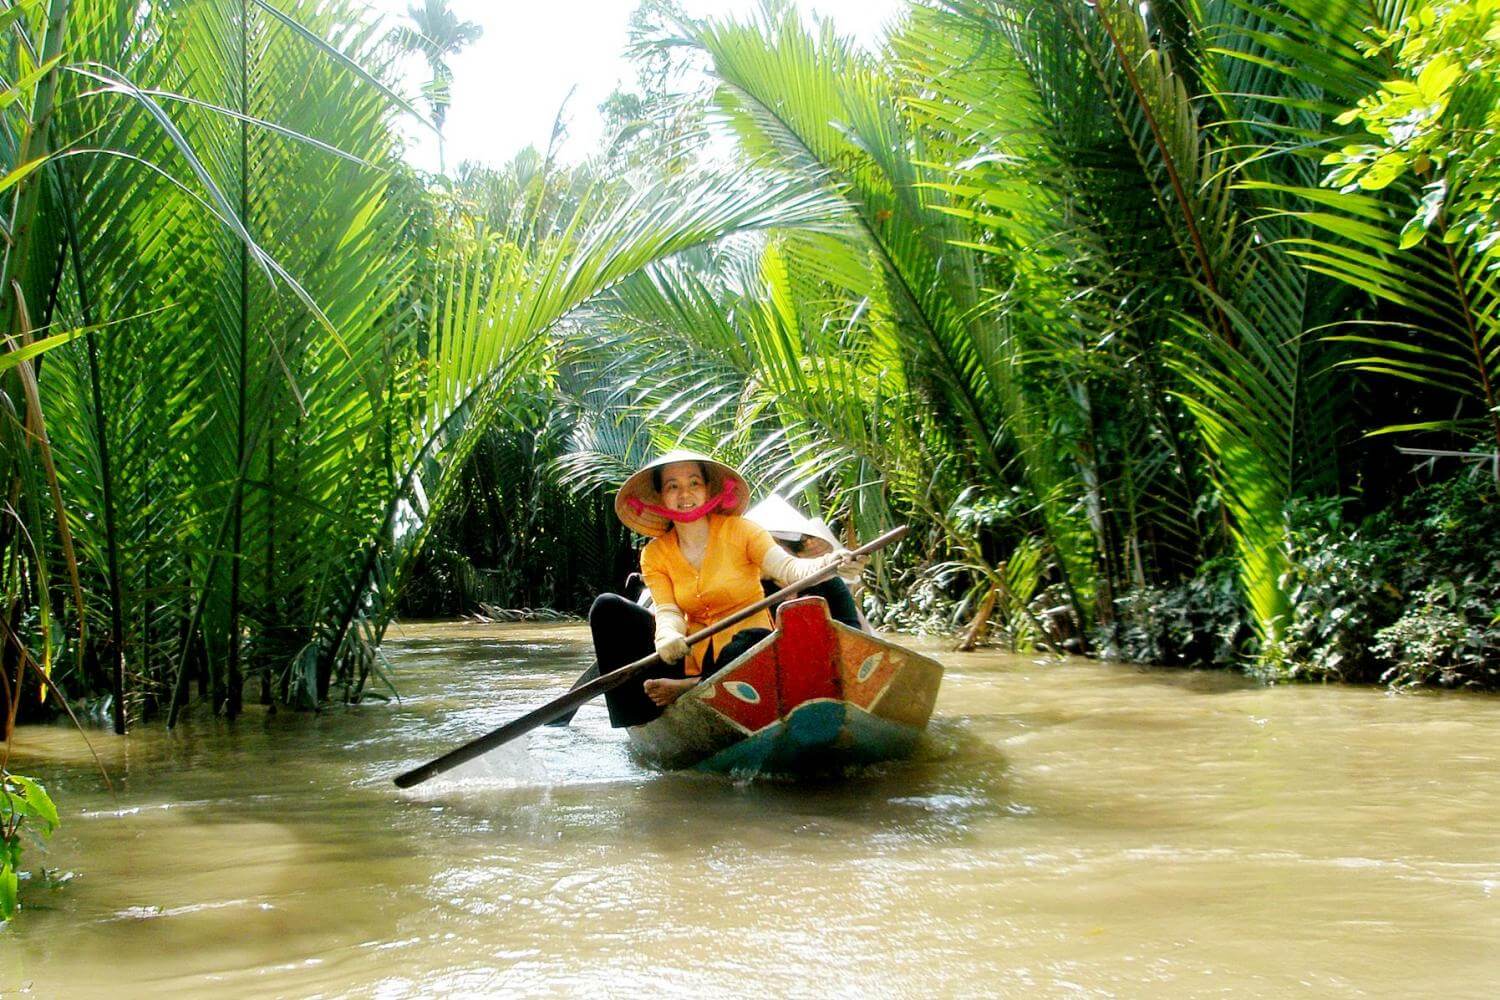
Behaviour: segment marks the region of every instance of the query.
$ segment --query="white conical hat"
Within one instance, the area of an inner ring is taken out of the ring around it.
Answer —
[[[826,541],[833,550],[843,547],[827,523],[821,518],[812,518],[809,522],[812,529],[811,534],[815,537]]]
[[[809,519],[794,508],[788,501],[776,494],[770,494],[746,512],[745,517],[764,528],[774,536],[790,540],[802,540],[808,547],[807,556],[821,555],[839,548],[838,542],[822,519]],[[815,542],[824,542],[825,547]]]

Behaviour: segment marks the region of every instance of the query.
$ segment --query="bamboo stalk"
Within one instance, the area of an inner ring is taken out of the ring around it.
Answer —
[[[100,463],[108,586],[110,606],[109,663],[109,681],[113,703],[113,726],[116,734],[125,735],[127,728],[124,701],[124,618],[118,538],[113,490],[114,485],[102,394],[97,333],[89,333],[85,339],[88,364],[96,446]],[[64,223],[83,323],[87,326],[94,326],[94,311],[83,269],[78,237],[71,180],[65,161],[55,164],[61,195]]]
[[[282,621],[281,602],[277,599],[276,574],[276,502],[276,445],[275,426],[268,428],[266,481],[270,487],[267,491],[265,588],[266,600],[270,607],[274,622]],[[269,660],[262,654],[259,666],[261,677],[260,704],[269,706],[273,703]],[[272,412],[268,414],[268,420],[274,421],[275,399],[271,403]]]
[[[241,713],[243,688],[240,625],[242,594],[244,477],[248,469],[246,421],[249,325],[249,249],[246,240],[239,241],[238,359],[236,421],[236,465],[241,470],[232,495],[233,517],[231,544],[229,627],[226,673],[227,691],[223,703],[226,716],[232,720]],[[249,59],[248,10],[246,0],[239,0],[239,93],[242,117],[239,123],[240,217],[248,232],[250,223],[249,208]]]

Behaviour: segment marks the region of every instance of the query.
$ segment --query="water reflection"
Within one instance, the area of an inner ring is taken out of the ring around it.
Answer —
[[[23,921],[0,932],[0,992],[45,995],[403,996],[660,992],[670,994],[1144,996],[1241,995],[1487,995],[1500,928],[1500,701],[1487,697],[1398,698],[1350,688],[1263,689],[1226,675],[1143,671],[1100,664],[939,652],[950,668],[931,730],[913,759],[860,769],[839,780],[751,781],[643,770],[597,706],[412,790],[396,791],[389,779],[563,691],[587,663],[586,635],[579,627],[438,625],[406,628],[387,648],[402,690],[400,702],[308,716],[256,710],[233,726],[199,715],[171,735],[146,729],[124,740],[94,736],[119,788],[107,796],[75,737],[62,728],[26,731],[12,765],[48,779],[67,817],[46,863],[75,877],[56,888],[30,887]]]

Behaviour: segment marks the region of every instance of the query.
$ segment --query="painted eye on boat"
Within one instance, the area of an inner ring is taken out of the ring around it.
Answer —
[[[761,699],[757,690],[751,684],[741,681],[728,681],[723,686],[730,694],[750,704],[758,704]]]

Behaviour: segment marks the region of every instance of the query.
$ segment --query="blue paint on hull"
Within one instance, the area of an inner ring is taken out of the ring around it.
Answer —
[[[818,699],[798,706],[788,717],[724,749],[697,765],[698,770],[721,772],[749,772],[792,773],[816,772],[910,756],[921,733],[921,729],[880,718],[846,702]]]

